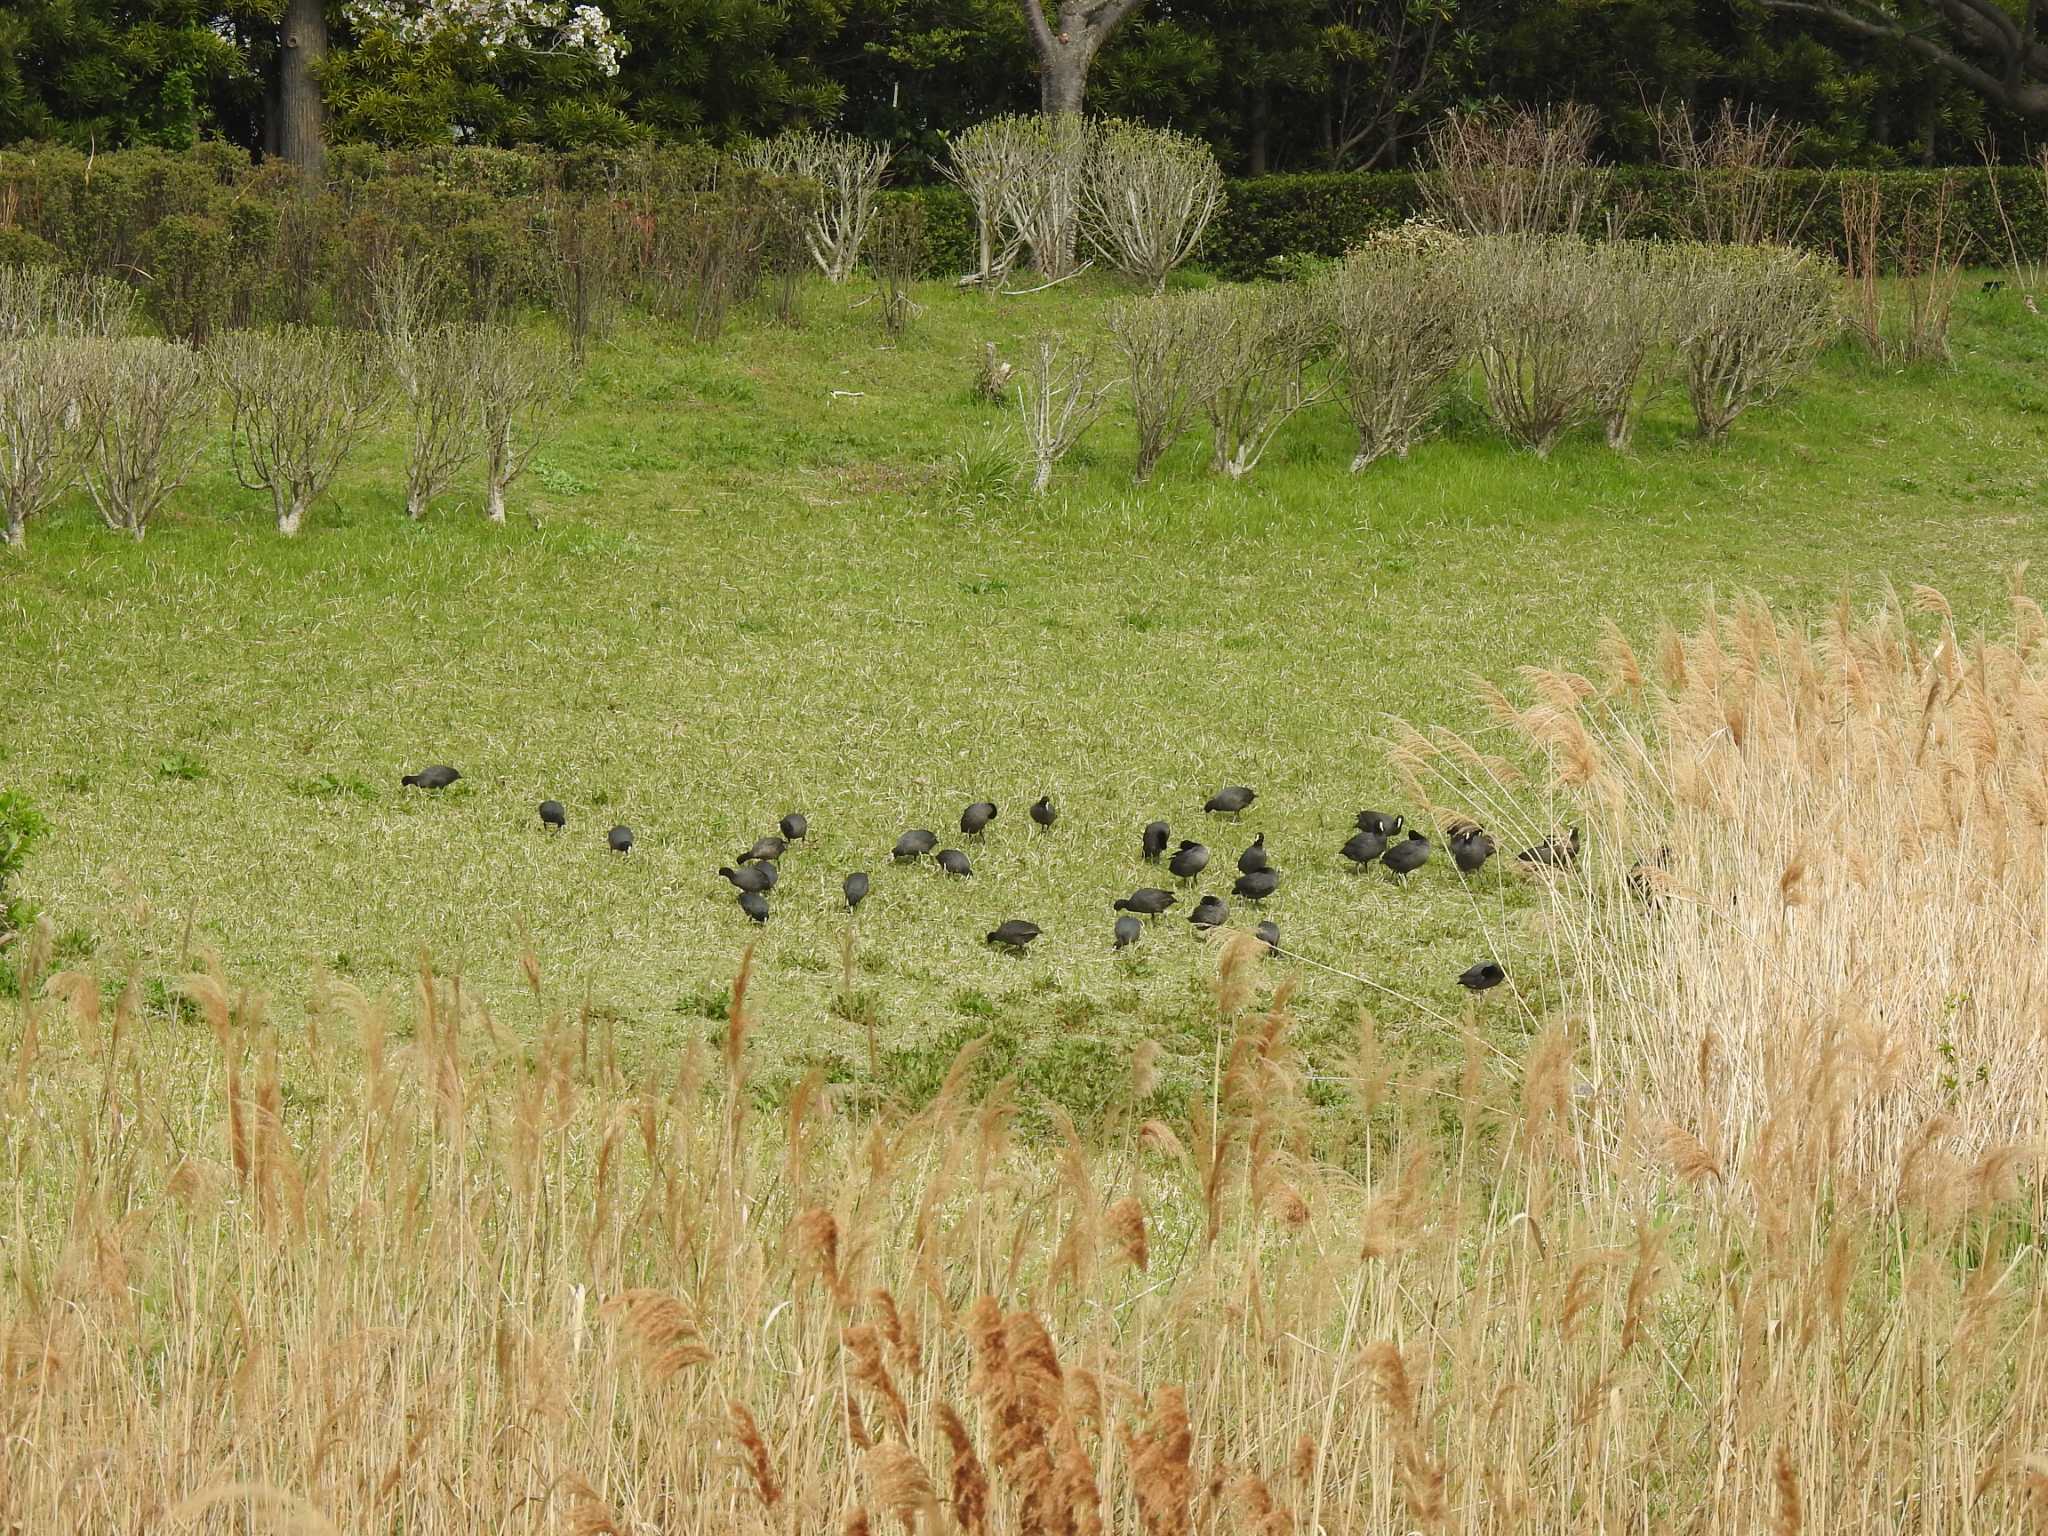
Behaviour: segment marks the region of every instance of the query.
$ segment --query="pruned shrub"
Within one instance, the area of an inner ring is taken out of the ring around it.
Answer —
[[[877,284],[880,313],[884,331],[891,337],[901,336],[918,309],[912,297],[912,286],[923,261],[925,249],[925,222],[922,202],[900,197],[884,205],[876,216],[867,261]]]
[[[1591,149],[1599,117],[1589,106],[1568,103],[1542,109],[1455,111],[1446,115],[1428,134],[1420,189],[1434,220],[1459,233],[1478,236],[1503,235],[1577,234],[1589,230],[1608,185],[1607,173],[1593,162]]]
[[[1031,266],[1051,281],[1066,278],[1078,270],[1083,187],[1091,130],[1075,113],[1015,119],[1022,165],[1012,186],[1008,218],[1030,256]]]
[[[1923,189],[1908,193],[1901,208],[1886,217],[1884,182],[1873,174],[1844,179],[1839,192],[1852,332],[1872,357],[1893,364],[1950,360],[1949,335],[1954,302],[1960,287],[1964,253],[1953,226],[1957,178],[1948,172]],[[1880,279],[1887,272],[1898,275],[1890,285]]]
[[[393,339],[387,356],[406,414],[407,448],[405,463],[406,515],[415,520],[424,517],[432,502],[452,485],[460,472],[479,453],[477,401],[483,352],[480,326],[438,322]]]
[[[74,483],[90,444],[81,398],[86,353],[73,342],[35,337],[0,345],[0,513],[5,513],[5,542],[17,548],[25,545],[27,523],[59,499]]]
[[[143,298],[146,309],[166,335],[199,346],[229,318],[232,241],[229,229],[223,222],[200,215],[173,214],[155,225],[143,241]]]
[[[109,277],[93,274],[75,275],[47,265],[0,266],[0,342],[13,343],[37,337],[108,337],[126,332],[134,306],[133,290]]]
[[[1680,254],[1681,290],[1676,340],[1698,429],[1708,440],[1719,440],[1733,421],[1746,410],[1775,396],[1806,366],[1834,332],[1835,275],[1831,266],[1812,254],[1775,247],[1690,247]]]
[[[1800,129],[1753,107],[1739,114],[1732,102],[1724,101],[1714,122],[1704,128],[1683,104],[1657,112],[1656,123],[1662,161],[1684,177],[1688,196],[1678,203],[1672,222],[1689,241],[1706,244],[1795,244],[1812,214],[1814,199],[1785,174],[1802,136]]]
[[[474,399],[478,454],[485,471],[486,513],[493,523],[505,522],[505,491],[524,471],[567,396],[573,377],[570,362],[558,345],[506,326],[491,326],[475,332]]]
[[[1156,294],[1115,305],[1108,314],[1108,327],[1126,366],[1137,440],[1134,482],[1145,483],[1162,457],[1189,428],[1225,380],[1223,360],[1235,355],[1236,328],[1243,322],[1235,307],[1211,302],[1201,295]]]
[[[1100,380],[1093,351],[1077,350],[1056,334],[1042,334],[1032,340],[1017,384],[1018,402],[1025,440],[1035,466],[1032,487],[1034,494],[1042,494],[1049,484],[1054,466],[1075,446],[1102,413],[1114,382]]]
[[[970,277],[986,285],[1001,284],[1022,248],[1023,240],[1016,211],[1036,155],[1035,118],[1010,115],[985,120],[949,137],[942,171],[969,198],[975,231],[976,267]]]
[[[1472,345],[1471,300],[1456,237],[1419,223],[1374,238],[1350,254],[1328,282],[1343,400],[1360,442],[1351,466],[1354,473],[1387,454],[1402,458],[1429,429],[1440,409],[1447,384],[1469,357]]]
[[[1590,248],[1589,256],[1594,268],[1594,291],[1600,298],[1594,309],[1594,384],[1590,404],[1593,415],[1603,424],[1609,447],[1627,452],[1640,411],[1656,390],[1646,386],[1655,362],[1669,342],[1683,274],[1667,248],[1640,241],[1614,241]]]
[[[230,332],[209,346],[207,360],[228,404],[230,457],[237,480],[247,489],[269,492],[279,534],[295,536],[313,502],[326,492],[347,457],[373,422],[381,400],[384,376],[381,360],[358,334],[288,327],[275,332]]]
[[[1488,410],[1499,429],[1514,443],[1544,456],[1564,432],[1591,414],[1607,377],[1611,326],[1604,311],[1611,298],[1602,290],[1602,268],[1585,242],[1573,236],[1524,235],[1475,239],[1467,244],[1463,266],[1472,297],[1475,348],[1483,376]]]
[[[1326,399],[1336,386],[1325,371],[1310,368],[1329,347],[1328,303],[1319,280],[1287,284],[1216,288],[1194,295],[1202,322],[1219,343],[1214,356],[1218,380],[1203,406],[1212,430],[1212,468],[1235,480],[1254,470],[1281,427],[1297,413]]]
[[[875,214],[881,182],[894,153],[890,146],[849,135],[803,130],[791,130],[751,146],[745,157],[750,164],[773,176],[798,179],[813,188],[805,234],[813,260],[829,280],[842,283],[854,272]]]
[[[1204,142],[1179,132],[1113,120],[1097,124],[1089,149],[1087,172],[1080,189],[1087,240],[1107,263],[1158,292],[1170,271],[1192,256],[1224,196],[1222,173],[1213,153]]]
[[[556,185],[543,196],[541,219],[552,307],[568,333],[572,355],[579,366],[586,360],[589,342],[608,333],[624,294],[632,244],[625,206],[607,191]]]
[[[84,431],[90,436],[83,477],[105,524],[140,541],[168,497],[183,483],[204,448],[209,415],[205,367],[199,355],[183,345],[150,338],[129,338],[82,344],[79,393]]]

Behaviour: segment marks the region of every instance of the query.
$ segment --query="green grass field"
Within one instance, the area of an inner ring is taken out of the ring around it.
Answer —
[[[865,292],[813,290],[801,333],[745,318],[708,349],[636,323],[604,342],[501,530],[454,503],[416,527],[403,521],[392,441],[362,459],[294,543],[214,457],[139,546],[104,531],[81,500],[32,528],[26,555],[0,559],[0,786],[24,791],[51,824],[22,881],[59,930],[61,960],[172,981],[188,929],[292,1019],[310,966],[380,989],[406,987],[420,948],[509,1006],[529,942],[557,995],[608,1009],[624,1050],[655,1051],[715,1023],[749,928],[714,870],[792,807],[809,813],[815,840],[787,859],[754,985],[770,1079],[816,1064],[864,1082],[871,1022],[886,1090],[927,1090],[964,1039],[992,1036],[991,1063],[1084,1114],[1104,1101],[1130,1043],[1150,1035],[1207,1071],[1208,1040],[1189,1001],[1214,968],[1178,914],[1113,958],[1109,901],[1156,875],[1138,860],[1138,828],[1157,815],[1217,850],[1205,889],[1224,889],[1241,845],[1263,830],[1288,878],[1267,912],[1308,963],[1269,961],[1269,975],[1297,974],[1303,1041],[1314,1059],[1369,1006],[1397,1034],[1444,1033],[1465,1007],[1455,974],[1498,953],[1517,981],[1484,1004],[1489,1028],[1518,1034],[1543,1007],[1527,884],[1510,873],[1461,883],[1441,857],[1404,889],[1346,872],[1334,854],[1360,807],[1405,808],[1380,743],[1389,716],[1485,732],[1473,675],[1512,685],[1517,666],[1589,659],[1604,615],[1636,636],[1744,588],[1800,608],[1922,581],[1947,591],[1964,626],[2001,607],[2010,567],[2048,543],[2042,498],[2048,321],[1970,284],[1957,319],[1955,369],[1882,374],[1841,347],[1793,394],[1743,420],[1722,449],[1694,443],[1682,400],[1666,397],[1623,459],[1586,434],[1542,462],[1496,441],[1471,405],[1408,461],[1348,476],[1349,431],[1334,404],[1295,421],[1248,482],[1212,480],[1191,437],[1136,491],[1127,417],[1112,412],[1038,502],[948,468],[1007,424],[968,390],[982,340],[1009,352],[1042,325],[1094,334],[1110,285],[999,300],[931,286],[910,336],[885,346]],[[954,837],[960,807],[985,795],[1004,807],[967,883],[887,861],[907,825]],[[844,872],[874,872],[853,955],[856,996],[841,997]],[[990,952],[983,932],[1013,914],[1047,930],[1026,960]],[[1241,827],[1201,817],[1202,798],[1226,781],[1261,792]],[[401,772],[444,760],[468,777],[439,797],[400,791]],[[546,836],[533,811],[544,795],[568,802],[569,833]],[[1039,836],[1024,809],[1042,791],[1061,807],[1058,830]],[[630,858],[604,849],[613,821],[637,829]]]

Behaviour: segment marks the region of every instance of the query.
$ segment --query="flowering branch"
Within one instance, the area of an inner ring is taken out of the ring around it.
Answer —
[[[450,34],[469,37],[490,57],[510,47],[536,53],[587,54],[605,76],[617,75],[627,45],[600,9],[590,4],[569,5],[566,0],[350,0],[349,15],[359,27],[384,31],[405,43],[424,46]]]

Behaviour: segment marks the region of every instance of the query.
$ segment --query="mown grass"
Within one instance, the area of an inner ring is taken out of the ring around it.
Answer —
[[[963,1039],[992,1036],[985,1064],[1086,1115],[1134,1040],[1162,1039],[1191,1083],[1209,1064],[1195,1007],[1214,962],[1172,916],[1123,959],[1109,953],[1110,899],[1156,876],[1137,859],[1137,829],[1155,815],[1215,846],[1217,873],[1262,829],[1288,877],[1268,912],[1306,961],[1267,962],[1300,983],[1293,1007],[1311,1061],[1329,1052],[1368,1005],[1397,1033],[1452,1039],[1463,967],[1498,952],[1517,980],[1483,1010],[1503,1038],[1533,1028],[1547,991],[1525,886],[1511,873],[1461,883],[1441,859],[1404,889],[1344,871],[1333,853],[1362,805],[1402,808],[1380,741],[1388,714],[1488,736],[1471,676],[1589,655],[1603,614],[1637,637],[1711,593],[1750,589],[1797,610],[1892,581],[1940,585],[1966,628],[2004,599],[2000,570],[2039,548],[2047,325],[2009,293],[1965,299],[1952,369],[1882,374],[1844,350],[1714,451],[1692,441],[1678,400],[1653,408],[1628,459],[1585,436],[1536,461],[1491,438],[1472,407],[1408,461],[1349,477],[1347,430],[1334,406],[1296,421],[1248,482],[1214,481],[1185,441],[1144,491],[1130,488],[1127,422],[1107,419],[1038,502],[946,468],[1007,425],[967,387],[984,338],[1011,352],[1040,325],[1092,333],[1114,288],[1083,285],[998,301],[932,286],[905,342],[885,346],[864,292],[814,292],[800,333],[747,318],[710,348],[637,324],[604,343],[501,530],[454,504],[417,527],[402,521],[393,442],[368,453],[294,543],[213,459],[140,546],[107,535],[80,502],[33,528],[27,553],[0,566],[0,783],[25,792],[52,823],[21,884],[54,920],[67,963],[180,975],[188,937],[214,945],[291,1019],[309,966],[379,989],[406,983],[417,951],[502,985],[529,941],[556,987],[601,997],[627,1053],[711,1035],[747,927],[714,870],[790,807],[809,813],[816,840],[788,860],[756,962],[762,1083],[786,1083],[808,1066],[865,1081],[870,1023],[886,1090],[930,1089]],[[898,830],[927,824],[950,843],[960,806],[983,795],[1004,806],[967,884],[887,863]],[[1261,803],[1239,828],[1200,817],[1201,799],[1223,781],[1257,785]],[[845,987],[840,875],[874,871]],[[981,934],[1013,914],[1047,930],[1024,961],[987,951]],[[454,761],[469,777],[439,798],[400,792],[398,775],[426,761]],[[569,803],[569,834],[546,836],[533,813],[546,794]],[[1023,809],[1041,791],[1061,805],[1058,831],[1037,835]],[[629,859],[605,852],[603,829],[623,819],[640,839]]]

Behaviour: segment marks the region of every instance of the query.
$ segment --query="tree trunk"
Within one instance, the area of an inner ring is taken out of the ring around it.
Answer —
[[[1053,53],[1043,61],[1041,76],[1042,111],[1045,115],[1080,114],[1083,110],[1090,51],[1078,43],[1056,45]]]
[[[1246,173],[1251,176],[1263,176],[1269,173],[1270,139],[1270,104],[1267,90],[1262,86],[1254,89],[1250,104],[1250,134],[1247,152]]]
[[[296,536],[301,527],[305,510],[305,503],[294,497],[289,499],[279,498],[277,525],[279,533],[286,537]]]
[[[318,182],[324,174],[324,110],[314,70],[328,55],[329,36],[321,0],[286,0],[280,35],[277,142],[281,156],[299,170],[308,181]]]
[[[1043,0],[1021,0],[1026,24],[1038,58],[1041,80],[1041,106],[1046,116],[1083,112],[1088,72],[1096,52],[1141,0],[1058,0],[1058,32],[1046,17]]]
[[[25,548],[25,519],[18,513],[10,517],[5,534],[5,541],[11,548]]]

